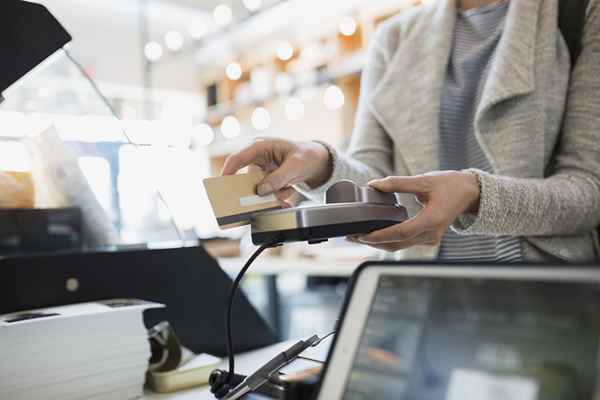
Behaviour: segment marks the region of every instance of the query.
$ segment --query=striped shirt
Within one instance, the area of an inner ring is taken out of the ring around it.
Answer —
[[[501,37],[508,8],[508,1],[501,1],[492,4],[465,11],[459,11],[454,32],[453,45],[441,101],[440,124],[440,169],[445,170],[459,170],[467,168],[475,168],[492,173],[492,167],[474,134],[474,117],[492,60]],[[521,242],[518,238],[508,237],[474,236],[464,236],[448,231],[443,238],[438,258],[446,260],[483,261],[491,262],[500,261],[518,262],[522,260]]]

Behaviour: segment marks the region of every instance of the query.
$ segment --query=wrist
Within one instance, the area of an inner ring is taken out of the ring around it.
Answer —
[[[474,171],[470,170],[466,170],[461,172],[465,178],[465,184],[467,197],[466,206],[464,213],[472,215],[477,215],[479,211],[480,198],[481,194],[481,184],[479,175]]]
[[[324,184],[330,179],[333,172],[333,158],[328,148],[324,144],[314,141],[316,142],[310,142],[311,150],[315,164],[315,169],[313,174],[304,182],[312,189],[318,188]]]

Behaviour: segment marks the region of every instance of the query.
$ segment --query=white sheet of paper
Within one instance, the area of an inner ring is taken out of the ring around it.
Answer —
[[[517,376],[506,376],[494,375],[483,372],[463,369],[457,369],[452,372],[446,400],[463,400],[467,399],[488,400],[536,400],[539,388],[537,384],[533,379]]]
[[[262,196],[263,197],[256,195],[241,197],[240,200],[240,205],[243,207],[249,207],[261,204],[269,203],[277,200],[276,196],[274,194],[270,194],[272,195]]]

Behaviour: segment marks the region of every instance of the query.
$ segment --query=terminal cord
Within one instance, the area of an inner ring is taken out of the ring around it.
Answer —
[[[228,299],[226,315],[226,346],[229,364],[229,371],[226,382],[229,383],[231,379],[235,376],[235,364],[233,346],[231,323],[232,321],[232,313],[233,303],[242,278],[259,255],[269,248],[280,246],[281,244],[281,238],[277,237],[263,244],[256,250],[248,260],[233,282],[228,295]]]

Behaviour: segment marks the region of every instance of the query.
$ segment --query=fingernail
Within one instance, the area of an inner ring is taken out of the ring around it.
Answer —
[[[359,236],[355,239],[361,243],[367,243],[367,240],[366,236]]]
[[[270,183],[265,183],[260,185],[257,188],[257,193],[259,196],[263,196],[271,194],[275,191]]]

